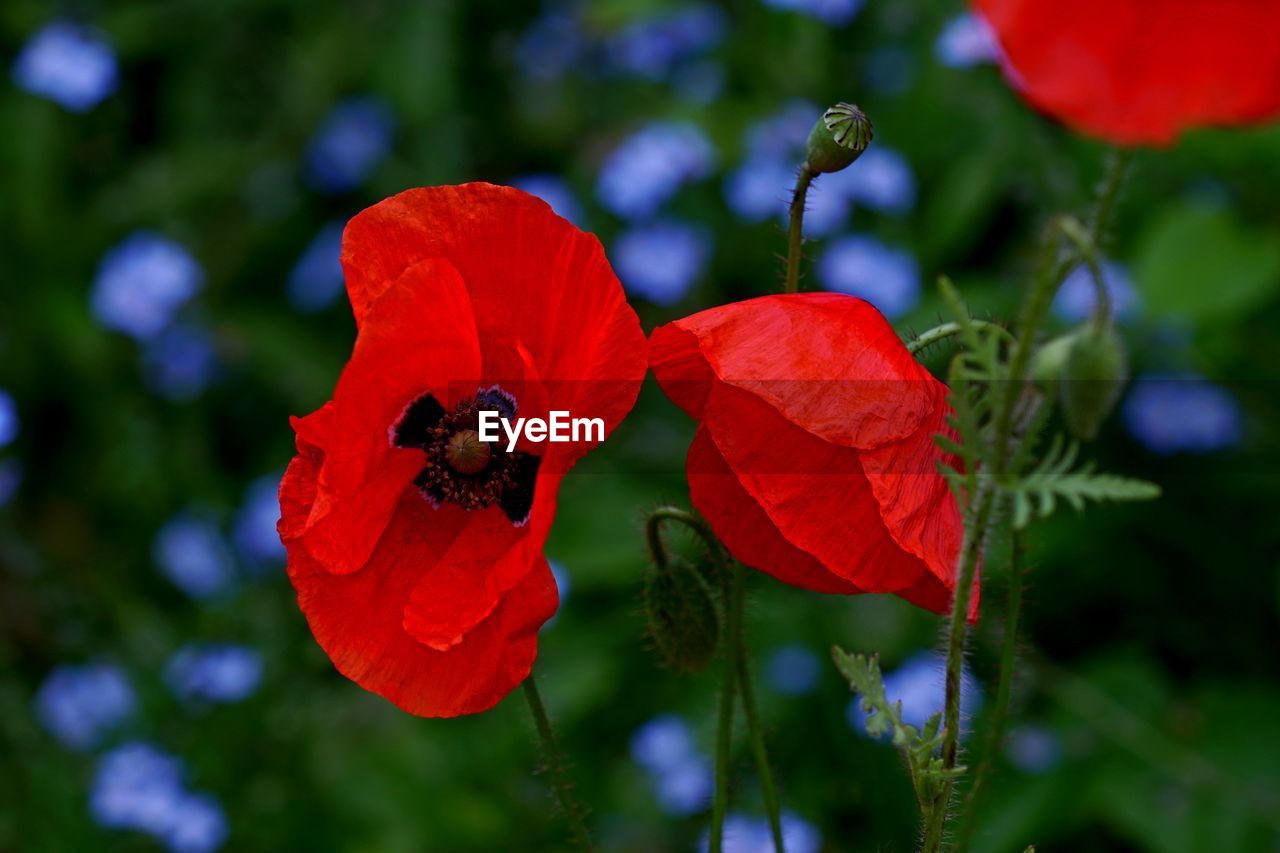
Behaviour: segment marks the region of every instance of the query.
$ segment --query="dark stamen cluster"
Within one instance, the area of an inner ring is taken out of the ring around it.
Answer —
[[[474,472],[460,471],[455,462],[451,462],[451,453],[456,453],[456,446],[451,446],[451,439],[463,431],[479,431],[479,411],[496,410],[492,405],[480,405],[475,398],[458,403],[452,412],[443,415],[436,425],[427,429],[423,438],[423,449],[426,455],[426,464],[414,483],[435,502],[451,501],[468,510],[479,509],[495,504],[514,483],[514,458],[505,452],[501,442],[492,444],[487,463]]]

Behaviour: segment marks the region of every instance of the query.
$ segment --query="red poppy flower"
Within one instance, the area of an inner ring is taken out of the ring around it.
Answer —
[[[1067,3],[1044,0],[973,0],[973,7],[990,22],[1004,51],[1006,75],[1031,103],[1079,130],[1121,144],[1169,144],[1184,129],[1200,126],[1235,125],[1259,122],[1280,115],[1280,6],[1270,0],[1073,0]]]
[[[574,228],[537,198],[511,188],[472,184],[405,191],[362,212],[349,221],[343,236],[342,261],[358,330],[355,347],[329,403],[309,416],[294,419],[298,452],[282,480],[280,533],[288,551],[288,572],[313,633],[341,673],[413,714],[448,717],[488,709],[528,675],[535,655],[537,630],[556,610],[557,592],[542,549],[553,518],[559,479],[599,436],[580,431],[577,442],[533,443],[526,434],[515,447],[478,441],[480,412],[547,419],[552,409],[603,420],[606,433],[630,411],[646,369],[643,334],[597,239]]]
[[[714,308],[656,329],[650,340],[650,364],[666,394],[700,423],[686,460],[692,501],[736,558],[787,583],[826,593],[889,592],[937,613],[949,611],[963,527],[958,507],[935,463],[944,457],[933,438],[947,429],[947,389],[913,359],[885,319],[867,302],[846,295],[810,293],[769,296]]]

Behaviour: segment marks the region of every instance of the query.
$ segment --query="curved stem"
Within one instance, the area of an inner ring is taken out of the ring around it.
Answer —
[[[572,793],[572,786],[568,779],[563,755],[559,748],[534,678],[532,674],[523,681],[524,693],[539,736],[552,787],[559,803],[569,821],[576,844],[586,851],[594,850],[586,827],[583,810]]]
[[[740,635],[737,641],[736,665],[738,670],[739,689],[747,723],[747,728],[760,781],[764,803],[768,815],[776,853],[784,853],[784,840],[782,831],[779,800],[774,782],[759,714],[744,640]],[[739,615],[737,626],[741,635],[743,620]],[[743,607],[743,596],[739,593],[737,605]],[[741,576],[742,568],[736,567],[734,572]]]
[[[947,322],[927,330],[906,343],[907,350],[913,355],[934,344],[958,334],[963,330],[959,323]],[[1011,344],[1015,339],[1004,327],[996,323],[970,318],[969,322],[972,326],[980,328],[991,328],[1001,333]]]
[[[797,293],[799,288],[799,268],[803,235],[802,227],[806,198],[809,186],[817,175],[805,162],[800,168],[790,207],[789,228],[789,239],[785,289],[785,293]]]
[[[956,846],[957,851],[967,850],[975,827],[974,812],[980,798],[984,782],[990,772],[1004,739],[1007,726],[1013,675],[1016,663],[1019,619],[1023,594],[1022,559],[1022,540],[1018,531],[1014,528],[1011,532],[1011,550],[1010,573],[1000,673],[994,710],[983,756],[974,773],[972,785],[966,798],[964,820]]]
[[[653,558],[659,566],[666,565],[668,559],[661,531],[663,522],[672,521],[685,525],[703,541],[717,565],[726,617],[724,681],[719,703],[716,749],[716,786],[709,843],[711,853],[720,851],[723,844],[723,826],[728,808],[729,767],[731,758],[734,696],[740,694],[746,718],[748,732],[777,853],[783,853],[780,807],[770,766],[743,638],[744,582],[742,568],[733,562],[720,542],[708,525],[692,513],[672,506],[664,506],[653,509],[646,521],[646,538]]]

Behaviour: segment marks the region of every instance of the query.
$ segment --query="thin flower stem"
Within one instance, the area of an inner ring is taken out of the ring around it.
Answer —
[[[693,513],[671,506],[663,506],[651,511],[646,521],[646,538],[653,558],[658,565],[666,565],[668,558],[660,527],[666,520],[683,524],[701,539],[716,563],[726,615],[724,682],[720,698],[716,748],[716,787],[709,844],[712,853],[720,850],[723,844],[723,826],[728,807],[729,766],[731,757],[734,696],[740,694],[746,718],[748,733],[777,852],[783,853],[780,808],[757,706],[743,636],[744,585],[743,570],[731,558],[712,530]]]
[[[1036,336],[1062,280],[1082,258],[1076,253],[1061,259],[1059,249],[1064,234],[1079,246],[1097,247],[1106,233],[1131,156],[1120,150],[1111,156],[1103,181],[1099,184],[1089,222],[1088,236],[1083,242],[1073,233],[1067,217],[1057,217],[1050,226],[1032,283],[1021,311],[1017,338],[1012,348],[1006,382],[997,397],[994,414],[995,435],[992,477],[983,477],[966,511],[965,536],[956,577],[956,589],[950,616],[947,652],[946,687],[942,757],[944,771],[953,771],[958,760],[960,683],[967,626],[966,620],[970,589],[995,504],[994,486],[1007,472],[1012,455],[1014,414],[1026,380]],[[931,853],[941,850],[955,780],[950,777],[928,812],[922,850]],[[1095,255],[1091,271],[1097,276]]]
[[[784,853],[784,844],[779,801],[770,765],[762,726],[755,697],[752,678],[744,639],[738,636],[736,661],[738,672],[739,689],[747,723],[747,729],[761,786],[764,803],[769,819],[776,853]],[[740,635],[744,619],[740,615],[737,622]],[[739,593],[737,605],[743,607],[743,596]],[[741,575],[743,570],[737,566],[734,573]],[[741,578],[736,582],[741,586]]]
[[[802,226],[808,188],[817,175],[806,163],[800,167],[790,207],[789,228],[789,240],[785,288],[785,293],[797,293],[799,288],[799,269],[803,236]]]
[[[983,756],[974,773],[972,785],[967,795],[963,812],[964,818],[956,847],[959,852],[967,850],[975,827],[975,810],[980,798],[985,780],[990,773],[1003,742],[1007,726],[1013,676],[1016,663],[1018,639],[1018,626],[1023,595],[1023,580],[1022,571],[1023,543],[1018,531],[1014,528],[1011,532],[1011,559],[1000,673],[994,709]]]
[[[961,680],[969,603],[975,574],[989,525],[994,504],[994,493],[988,484],[981,484],[974,498],[974,504],[967,516],[963,545],[956,575],[956,587],[951,609],[946,662],[942,757],[944,772],[956,768],[959,752]],[[935,853],[941,848],[954,782],[948,779],[928,812],[922,848],[923,853]]]
[[[725,657],[723,683],[720,698],[716,746],[716,783],[709,842],[710,853],[721,853],[723,846],[723,829],[728,807],[729,768],[731,756],[734,696],[737,688],[735,677],[738,669],[736,662],[740,647],[742,608],[742,580],[740,571],[722,572],[722,582],[724,586],[724,598],[728,619],[726,634],[727,647]]]
[[[584,850],[592,852],[593,848],[585,822],[583,809],[572,793],[572,786],[568,779],[563,755],[558,745],[533,675],[532,674],[523,681],[524,693],[538,733],[551,785],[559,803],[569,822],[575,843]]]

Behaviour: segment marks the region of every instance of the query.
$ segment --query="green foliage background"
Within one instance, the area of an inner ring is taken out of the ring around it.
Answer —
[[[147,850],[152,841],[95,827],[85,807],[91,759],[65,751],[33,719],[32,694],[54,664],[107,657],[127,668],[145,703],[130,731],[181,755],[229,812],[232,850],[543,850],[564,846],[518,695],[485,715],[446,721],[415,720],[337,676],[310,637],[281,570],[250,582],[230,601],[198,607],[157,574],[149,553],[156,528],[192,503],[230,519],[249,480],[282,468],[293,450],[287,418],[323,403],[350,349],[354,328],[345,303],[316,316],[294,312],[283,288],[291,264],[322,224],[409,186],[563,173],[588,204],[587,226],[608,242],[622,225],[590,201],[595,168],[617,140],[651,118],[688,117],[709,131],[725,164],[739,161],[743,129],[794,96],[820,103],[856,99],[874,119],[878,138],[907,154],[918,176],[919,204],[901,221],[855,214],[854,227],[911,247],[927,279],[947,271],[974,305],[996,317],[1010,316],[1047,214],[1084,205],[1104,152],[1025,108],[991,67],[955,72],[932,59],[933,40],[958,3],[870,2],[851,26],[836,29],[747,0],[731,3],[724,94],[705,107],[682,104],[664,84],[571,74],[555,86],[533,86],[511,61],[518,37],[540,11],[531,4],[377,0],[357,5],[274,0],[91,2],[69,4],[111,37],[123,66],[121,91],[89,113],[75,116],[6,84],[0,91],[0,382],[20,403],[25,483],[0,518],[0,851]],[[1090,452],[1105,469],[1157,481],[1166,495],[1157,503],[1064,512],[1033,530],[1025,636],[1031,656],[1015,687],[1015,713],[1058,734],[1064,758],[1049,774],[1027,776],[1000,758],[974,843],[977,850],[1272,850],[1280,837],[1280,623],[1276,365],[1280,362],[1280,130],[1194,133],[1173,150],[1139,154],[1109,251],[1132,268],[1146,308],[1124,331],[1138,369],[1194,368],[1232,387],[1249,414],[1241,448],[1207,456],[1153,457],[1112,423]],[[542,685],[603,848],[633,851],[692,849],[706,816],[673,821],[660,813],[646,778],[627,755],[631,731],[660,711],[685,714],[709,752],[716,684],[662,670],[648,650],[638,598],[645,507],[686,500],[681,467],[691,425],[650,386],[630,420],[565,483],[549,553],[569,569],[573,593],[540,648]],[[855,734],[846,722],[847,686],[828,664],[814,694],[793,699],[760,689],[785,807],[820,826],[829,851],[910,849],[916,834],[913,796],[895,751]],[[86,296],[101,254],[138,226],[182,240],[208,271],[198,306],[217,334],[225,374],[195,402],[175,404],[147,394],[138,378],[136,344],[93,323]],[[894,599],[821,597],[751,575],[747,640],[757,659],[783,643],[880,651],[886,669],[936,640],[941,620]],[[703,307],[778,290],[783,237],[776,222],[744,227],[724,210],[719,177],[683,190],[672,209],[712,229],[717,245],[710,269],[687,299],[669,310],[637,303],[646,328]],[[369,91],[386,98],[400,120],[393,153],[361,191],[335,199],[309,193],[296,176],[305,141],[337,99]],[[198,638],[252,643],[267,656],[264,687],[247,702],[191,714],[167,694],[158,671],[175,647]],[[994,684],[1003,578],[990,578],[971,663],[983,684]],[[905,50],[915,74],[903,95],[879,96],[864,85],[868,56],[886,44]],[[13,0],[0,9],[0,55],[6,63],[51,13],[47,3]],[[591,24],[604,32],[659,6],[656,0],[608,0],[590,5]],[[747,749],[739,747],[737,807],[760,813]],[[940,307],[931,293],[902,326],[929,327]]]

